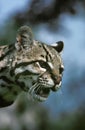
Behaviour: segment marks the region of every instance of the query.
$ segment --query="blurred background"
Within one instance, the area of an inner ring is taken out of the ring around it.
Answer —
[[[63,59],[64,63],[65,69],[63,76],[63,80],[62,87],[58,92],[54,93],[52,92],[46,102],[40,103],[38,103],[30,102],[26,96],[21,95],[18,99],[12,106],[0,109],[0,130],[85,130],[85,73],[85,35],[85,0],[13,0],[15,1],[7,0],[0,0],[0,45],[13,43],[15,42],[16,32],[19,27],[23,25],[29,25],[32,29],[34,33],[34,38],[40,41],[44,42],[48,44],[54,43],[57,41],[62,40],[64,43],[64,50],[62,54]]]

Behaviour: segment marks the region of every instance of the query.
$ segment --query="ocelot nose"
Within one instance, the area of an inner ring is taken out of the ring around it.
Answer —
[[[54,79],[55,84],[59,84],[62,79],[62,77],[60,76],[55,76]]]

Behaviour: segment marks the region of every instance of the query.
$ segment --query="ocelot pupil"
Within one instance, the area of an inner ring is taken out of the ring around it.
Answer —
[[[40,61],[39,63],[41,67],[46,69],[46,70],[50,71],[50,67],[47,62]]]
[[[46,68],[47,64],[46,66],[46,62],[40,61],[39,63],[42,68]]]

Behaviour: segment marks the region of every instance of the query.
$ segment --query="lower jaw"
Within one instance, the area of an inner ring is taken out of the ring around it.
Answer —
[[[44,101],[48,98],[50,92],[50,90],[48,94],[41,95],[36,93],[34,90],[33,92],[31,88],[29,91],[29,93],[34,100],[37,101],[43,102]]]
[[[34,99],[41,102],[46,101],[46,100],[48,97],[47,95],[46,97],[35,94],[33,96]]]

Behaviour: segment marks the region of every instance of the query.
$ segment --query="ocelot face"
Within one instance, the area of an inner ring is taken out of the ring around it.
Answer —
[[[14,102],[18,95],[24,91],[28,96],[28,92],[32,97],[34,99],[40,101],[45,101],[49,95],[50,93],[50,91],[56,91],[60,88],[62,81],[62,76],[64,68],[63,63],[61,57],[61,53],[63,49],[63,45],[64,45],[62,41],[57,42],[55,45],[48,45],[44,43],[34,40],[33,37],[31,29],[27,26],[21,26],[17,33],[16,40],[15,44],[12,45],[0,46],[0,107],[3,107],[11,105]]]
[[[24,88],[24,90],[30,93],[34,99],[36,99],[40,101],[42,101],[46,100],[51,91],[56,91],[60,88],[62,81],[62,75],[64,68],[61,57],[60,52],[62,51],[63,47],[63,43],[59,43],[59,44],[55,46],[51,46],[42,44],[41,47],[39,44],[38,49],[35,47],[34,46],[35,52],[35,58],[27,64],[21,65],[23,66],[16,67],[15,72],[17,82]],[[29,55],[32,56],[32,54]],[[36,44],[34,45],[36,46]],[[40,50],[39,47],[40,46]]]

